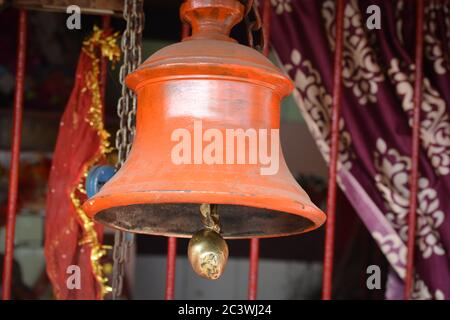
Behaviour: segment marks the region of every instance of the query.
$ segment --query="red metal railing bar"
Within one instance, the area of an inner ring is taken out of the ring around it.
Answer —
[[[11,156],[9,178],[8,200],[6,222],[5,250],[2,283],[2,296],[3,300],[7,300],[11,299],[12,272],[14,252],[14,240],[18,193],[19,171],[20,150],[21,140],[23,104],[26,56],[26,40],[27,14],[25,10],[19,10],[17,58],[16,69],[16,77],[14,103],[13,115]]]
[[[269,56],[270,50],[270,31],[271,23],[270,25],[271,13],[271,5],[270,0],[264,0],[262,6],[262,24],[264,40],[263,54],[267,57]]]
[[[259,239],[254,238],[250,240],[250,260],[249,269],[248,292],[248,300],[256,300],[257,296],[258,278],[259,256]]]
[[[258,280],[259,256],[259,251],[260,243],[258,238],[254,238],[250,240],[249,274],[248,287],[248,300],[256,300],[257,296]],[[271,9],[270,0],[264,0],[262,4],[262,24],[264,40],[263,54],[268,58],[270,51],[270,19]]]
[[[330,145],[329,168],[327,203],[327,220],[325,232],[325,243],[323,267],[323,275],[322,300],[330,300],[332,296],[332,281],[333,267],[334,245],[335,221],[336,200],[337,182],[336,184],[337,174],[337,165],[339,150],[339,126],[340,112],[342,100],[342,77],[343,27],[345,0],[336,0],[336,31],[334,59],[333,94],[331,121],[331,134]]]
[[[175,285],[176,263],[177,241],[176,237],[169,237],[168,240],[167,261],[166,276],[166,281],[165,300],[173,300],[175,295]],[[189,35],[190,29],[189,25],[185,23],[182,23],[181,39],[183,39]]]
[[[412,146],[410,184],[410,190],[408,224],[407,259],[406,274],[404,292],[404,298],[409,299],[411,295],[414,282],[414,259],[415,247],[417,198],[418,189],[419,169],[420,134],[420,115],[422,96],[423,68],[423,43],[424,39],[423,32],[424,10],[424,0],[418,0],[416,6],[416,36],[415,59],[415,71],[414,94],[413,98],[414,104],[412,118]]]
[[[168,237],[167,264],[166,279],[166,283],[165,300],[173,300],[175,293],[175,277],[176,271],[177,239],[174,237]]]
[[[106,95],[105,97],[106,92],[107,74],[108,63],[107,58],[102,58],[101,62],[100,81],[102,96],[102,104],[103,110],[105,107],[105,103]],[[103,15],[105,16],[102,16],[102,25],[103,31],[107,31],[110,27],[111,16],[107,15]]]

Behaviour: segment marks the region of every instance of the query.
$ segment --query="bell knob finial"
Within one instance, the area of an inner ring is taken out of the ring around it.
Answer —
[[[180,14],[182,21],[190,24],[192,28],[192,36],[186,39],[208,39],[225,40],[230,41],[229,34],[232,28],[243,19],[244,13],[244,7],[238,0],[188,0],[181,5]]]

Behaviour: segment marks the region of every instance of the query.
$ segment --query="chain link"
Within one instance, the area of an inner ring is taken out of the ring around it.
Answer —
[[[212,230],[218,233],[220,233],[221,228],[220,225],[220,219],[218,211],[218,205],[216,204],[205,204],[205,203],[200,205],[201,221],[204,227],[208,229]]]
[[[144,26],[143,0],[125,0],[124,7],[123,16],[126,22],[126,28],[122,35],[121,44],[121,48],[123,56],[123,63],[120,69],[119,76],[119,81],[122,87],[121,92],[121,96],[118,100],[117,107],[117,113],[119,117],[119,128],[116,134],[116,139],[115,143],[118,153],[117,170],[121,167],[125,161],[129,153],[134,138],[137,101],[135,94],[125,85],[125,77],[139,66],[141,62],[142,46],[142,34]],[[120,298],[122,293],[126,263],[129,260],[130,250],[134,243],[134,234],[116,230],[115,234],[113,254],[112,296],[113,301]]]
[[[258,0],[240,0],[245,7],[245,15],[244,19],[246,27],[247,35],[249,46],[259,51],[263,51],[265,43],[264,42],[265,37],[264,36],[264,28],[262,28],[262,23],[260,15],[258,8],[259,4]],[[255,37],[258,40],[255,44]]]

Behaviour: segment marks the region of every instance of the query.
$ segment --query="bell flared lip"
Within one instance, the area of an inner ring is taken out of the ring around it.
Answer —
[[[148,204],[148,205],[171,204],[197,204],[208,203],[222,205],[230,205],[251,207],[282,212],[306,218],[312,222],[311,226],[297,232],[282,233],[264,235],[246,236],[223,236],[227,239],[269,238],[296,235],[314,230],[320,227],[326,220],[326,214],[313,205],[309,205],[301,202],[290,199],[277,198],[275,201],[273,197],[269,199],[250,194],[238,194],[230,192],[204,191],[180,190],[145,190],[147,191],[136,192],[116,193],[104,195],[98,194],[85,202],[82,207],[89,217],[100,223],[112,228],[130,232],[130,231],[112,224],[98,221],[95,216],[102,211],[116,207],[123,207],[131,205]],[[152,235],[182,238],[190,238],[192,234],[185,234],[165,232],[151,232]],[[136,233],[149,234],[145,232],[134,232]]]

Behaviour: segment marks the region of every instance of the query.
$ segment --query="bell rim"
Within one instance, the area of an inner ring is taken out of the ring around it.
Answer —
[[[230,205],[248,207],[265,210],[269,210],[292,215],[308,220],[312,222],[311,226],[297,232],[283,232],[264,235],[246,236],[230,236],[224,235],[225,239],[269,238],[297,235],[317,229],[325,223],[327,215],[313,204],[299,203],[291,199],[286,199],[282,200],[278,196],[279,202],[291,203],[291,209],[287,206],[281,207],[266,205],[259,203],[257,197],[249,195],[236,196],[236,194],[228,194],[222,193],[220,201],[212,201],[217,195],[217,193],[209,193],[210,199],[206,198],[204,192],[192,191],[187,192],[175,191],[170,192],[158,190],[159,191],[130,192],[123,194],[115,194],[103,195],[99,194],[88,200],[83,204],[83,209],[91,219],[97,222],[112,228],[134,233],[161,236],[171,236],[179,238],[190,238],[192,234],[176,232],[177,233],[165,232],[142,232],[132,231],[104,221],[99,221],[98,215],[109,209],[134,205],[195,204],[208,203],[220,205]],[[295,204],[303,207],[299,209],[294,208]],[[153,200],[151,194],[155,197]]]
[[[235,236],[223,235],[223,238],[227,240],[243,240],[255,238],[258,239],[267,239],[283,237],[287,237],[299,235],[313,231],[321,227],[321,225],[318,226],[314,225],[310,227],[298,232],[262,235],[246,236]],[[134,231],[132,232],[125,228],[115,225],[108,223],[98,221],[94,218],[95,222],[99,223],[112,229],[130,233],[145,235],[150,236],[158,236],[171,237],[183,239],[190,239],[193,234],[188,234],[169,232],[158,232],[150,233]]]

